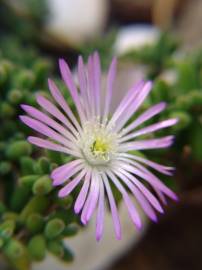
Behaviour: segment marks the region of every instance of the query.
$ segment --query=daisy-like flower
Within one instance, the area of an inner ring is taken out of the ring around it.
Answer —
[[[177,201],[177,196],[147,168],[149,167],[165,175],[171,175],[173,168],[161,165],[134,154],[134,150],[158,149],[168,147],[173,143],[173,136],[150,139],[138,139],[138,137],[176,124],[177,119],[170,119],[136,129],[142,124],[165,109],[166,104],[162,102],[153,106],[140,115],[133,121],[129,121],[139,108],[152,89],[152,83],[148,81],[141,81],[129,89],[113,113],[111,113],[110,106],[112,99],[116,94],[116,89],[112,89],[116,73],[116,59],[112,60],[107,76],[106,91],[101,88],[101,72],[100,61],[98,53],[94,53],[89,58],[86,66],[80,56],[78,60],[78,73],[79,89],[77,88],[70,70],[67,64],[63,59],[59,60],[60,72],[73,100],[77,113],[74,114],[56,85],[52,80],[48,79],[49,89],[54,100],[54,104],[43,96],[37,95],[37,102],[43,110],[27,105],[22,105],[23,110],[29,115],[20,116],[21,121],[44,137],[32,136],[28,137],[28,142],[43,148],[71,155],[73,160],[55,169],[51,174],[54,186],[61,186],[58,197],[68,196],[78,185],[82,185],[74,206],[75,213],[80,213],[82,223],[86,225],[97,209],[96,224],[96,239],[99,240],[103,234],[104,224],[105,198],[107,198],[111,211],[116,238],[121,239],[121,227],[116,203],[112,189],[112,183],[121,193],[130,217],[137,228],[141,228],[141,218],[129,195],[133,194],[136,200],[150,219],[157,221],[156,211],[163,213],[162,204],[166,203],[166,196]],[[149,183],[152,190],[147,187]]]

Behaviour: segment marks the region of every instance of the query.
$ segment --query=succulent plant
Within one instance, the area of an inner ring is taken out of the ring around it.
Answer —
[[[2,37],[0,52],[0,120],[1,124],[0,143],[0,252],[1,256],[13,269],[24,270],[29,269],[32,261],[39,261],[43,260],[48,252],[54,255],[61,260],[66,261],[72,261],[73,257],[71,250],[64,244],[63,239],[77,234],[79,224],[78,220],[71,209],[73,198],[69,196],[63,200],[58,200],[57,195],[57,190],[52,190],[51,181],[49,177],[50,170],[62,162],[65,157],[59,154],[36,151],[25,139],[27,131],[18,119],[20,108],[19,104],[23,102],[28,102],[34,104],[34,96],[36,92],[45,92],[47,73],[51,74],[52,68],[52,64],[50,60],[40,56],[35,49],[28,47],[24,48],[21,41],[13,36]]]

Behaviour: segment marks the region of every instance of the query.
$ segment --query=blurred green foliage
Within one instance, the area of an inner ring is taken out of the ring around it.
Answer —
[[[6,35],[1,37],[0,51],[0,120],[1,124],[0,141],[0,252],[7,261],[10,266],[18,270],[25,270],[30,269],[31,261],[39,261],[43,260],[48,252],[54,255],[61,260],[68,262],[73,260],[73,254],[63,242],[64,238],[76,235],[78,229],[79,221],[71,209],[72,207],[73,198],[69,196],[63,200],[57,199],[57,189],[53,189],[49,175],[52,168],[65,162],[65,157],[57,153],[41,152],[36,149],[26,141],[27,134],[28,129],[21,123],[18,117],[22,112],[20,106],[21,103],[25,103],[35,105],[35,95],[37,91],[47,96],[47,76],[52,74],[53,68],[52,61],[48,58],[41,57],[35,48],[23,42],[15,36],[10,36]],[[63,214],[62,219],[59,214],[62,212]],[[58,78],[56,83],[61,84]]]
[[[202,161],[202,145],[201,141],[202,127],[202,50],[187,53],[180,51],[179,43],[173,37],[166,33],[163,33],[155,44],[141,48],[138,50],[133,50],[120,57],[122,61],[138,63],[146,65],[148,72],[146,77],[154,81],[153,89],[150,96],[144,106],[145,109],[161,101],[165,101],[168,105],[166,110],[160,115],[160,119],[165,119],[169,117],[176,117],[179,119],[179,123],[175,126],[171,128],[171,132],[176,135],[176,142],[171,151],[175,151],[174,155],[179,158],[182,157],[184,147],[189,147],[191,158],[193,162],[198,162]],[[159,131],[159,134],[164,135],[168,134],[168,130]],[[155,159],[157,155],[153,152],[149,153]]]

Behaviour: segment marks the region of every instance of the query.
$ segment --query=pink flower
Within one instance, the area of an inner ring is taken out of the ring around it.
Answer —
[[[75,85],[71,72],[67,64],[62,58],[59,62],[61,75],[72,97],[77,111],[76,115],[74,114],[55,84],[52,80],[48,80],[49,88],[55,104],[43,96],[37,95],[37,102],[44,111],[39,110],[29,105],[22,105],[23,110],[30,116],[20,116],[21,121],[45,137],[28,137],[29,142],[43,148],[61,152],[72,156],[73,161],[63,165],[54,170],[51,175],[54,187],[60,185],[59,197],[64,197],[69,195],[77,185],[82,183],[82,187],[74,205],[75,212],[80,214],[82,223],[87,224],[97,208],[96,227],[96,239],[100,240],[103,234],[105,205],[105,198],[107,198],[110,206],[116,238],[121,239],[121,227],[116,203],[112,192],[111,183],[115,185],[122,195],[130,217],[137,228],[141,228],[141,220],[138,212],[128,194],[132,193],[148,217],[154,221],[158,220],[155,211],[163,213],[162,203],[166,203],[165,195],[177,201],[177,196],[146,167],[149,167],[163,174],[172,175],[173,168],[167,167],[133,154],[131,151],[138,150],[156,149],[168,147],[173,143],[173,135],[160,138],[139,140],[138,137],[176,124],[177,119],[170,119],[138,129],[140,125],[165,109],[166,104],[162,102],[151,107],[135,119],[132,123],[128,121],[140,107],[151,90],[153,84],[149,81],[141,81],[130,89],[121,101],[112,115],[110,113],[110,108],[113,96],[116,95],[116,89],[112,89],[116,73],[116,59],[112,60],[108,73],[106,87],[106,94],[104,98],[104,106],[101,100],[101,72],[99,54],[95,53],[89,57],[86,67],[79,56],[78,66],[79,90]],[[154,192],[148,189],[144,182],[148,183]]]

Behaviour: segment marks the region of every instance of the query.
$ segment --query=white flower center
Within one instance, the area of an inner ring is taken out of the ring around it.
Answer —
[[[118,144],[117,139],[117,134],[113,132],[112,128],[108,128],[104,125],[100,123],[99,119],[89,121],[85,123],[83,131],[78,142],[79,147],[84,157],[84,158],[89,164],[94,165],[103,165],[108,163],[109,162],[116,156],[117,152],[117,148]]]

